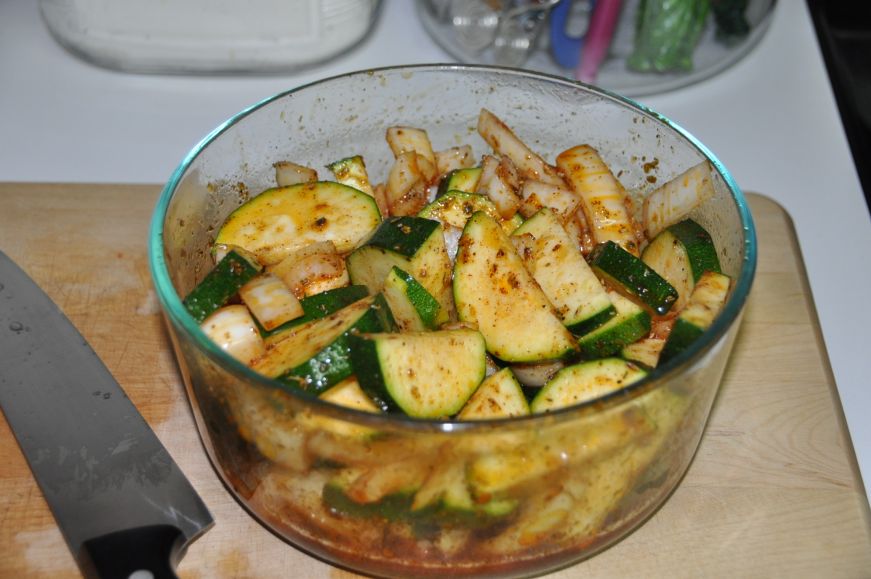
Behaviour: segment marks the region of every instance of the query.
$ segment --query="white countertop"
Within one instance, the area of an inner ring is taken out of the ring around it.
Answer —
[[[871,422],[865,415],[871,407],[871,357],[866,340],[871,323],[871,307],[864,307],[871,284],[871,223],[804,0],[780,0],[769,32],[748,56],[718,76],[687,88],[639,100],[677,122],[705,143],[729,169],[744,190],[764,193],[783,205],[795,222],[833,371],[866,488],[871,489]],[[240,110],[268,96],[319,78],[370,67],[451,60],[425,33],[409,0],[387,0],[372,37],[353,51],[325,65],[294,75],[237,77],[197,77],[130,75],[103,70],[74,58],[55,43],[40,22],[36,1],[0,2],[0,181],[163,183],[188,150],[217,125]]]

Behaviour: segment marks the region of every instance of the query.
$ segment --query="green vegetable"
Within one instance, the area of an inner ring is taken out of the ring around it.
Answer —
[[[350,285],[324,291],[307,297],[299,301],[303,311],[303,315],[269,331],[259,326],[260,334],[268,343],[280,340],[283,333],[295,327],[327,316],[369,295],[368,288],[362,285]]]
[[[259,274],[262,268],[253,255],[239,248],[233,248],[227,254],[185,298],[183,302],[185,307],[199,324],[212,313],[225,304],[234,296],[243,285]]]
[[[665,315],[678,299],[678,293],[672,285],[643,261],[611,240],[596,246],[588,257],[590,266],[613,287],[618,288],[625,294],[636,296],[644,305],[657,315]]]
[[[640,72],[657,72],[690,71],[693,67],[693,53],[704,29],[709,8],[709,0],[640,0],[633,52],[627,60],[627,65],[630,69]]]
[[[350,357],[354,372],[362,388],[382,411],[400,410],[409,416],[420,418],[440,418],[457,414],[485,377],[485,344],[483,336],[475,330],[462,329],[427,332],[355,334],[349,337]]]
[[[276,379],[289,387],[319,394],[353,374],[347,342],[351,333],[389,331],[395,328],[393,317],[381,294],[364,298],[327,316],[296,327],[284,333],[282,338],[271,345],[267,352],[251,364],[252,369],[265,376]]]

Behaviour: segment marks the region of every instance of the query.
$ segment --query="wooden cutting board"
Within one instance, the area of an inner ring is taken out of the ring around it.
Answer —
[[[758,275],[711,420],[690,471],[664,506],[638,530],[605,552],[554,575],[558,577],[871,577],[871,531],[868,505],[857,470],[790,219],[776,203],[758,195],[749,196],[760,239]],[[150,279],[146,251],[147,229],[159,187],[119,185],[0,184],[0,248],[21,265],[58,303],[104,361],[210,507],[217,524],[190,548],[178,571],[184,579],[215,577],[349,577],[353,575],[311,558],[276,537],[248,515],[224,487],[208,461],[197,435]],[[76,577],[76,566],[4,419],[0,428],[0,577]]]

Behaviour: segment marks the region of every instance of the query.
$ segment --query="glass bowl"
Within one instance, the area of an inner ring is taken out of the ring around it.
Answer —
[[[743,195],[722,164],[692,136],[663,117],[625,98],[555,77],[514,70],[472,66],[423,65],[364,71],[324,80],[274,96],[242,112],[214,130],[184,158],[163,191],[153,217],[150,234],[150,264],[202,440],[215,469],[240,502],[267,527],[291,543],[338,566],[381,576],[466,575],[531,576],[569,565],[613,544],[636,528],[664,502],[688,468],[701,437],[724,370],[754,274],[756,258],[755,231]],[[389,125],[424,127],[436,148],[470,142],[477,156],[488,150],[474,129],[481,106],[495,112],[548,161],[567,148],[584,142],[596,147],[628,190],[641,195],[706,158],[713,166],[716,194],[691,215],[711,233],[720,253],[723,271],[734,279],[732,292],[719,318],[692,346],[636,383],[597,400],[542,415],[476,422],[422,420],[361,412],[329,404],[305,393],[288,391],[233,359],[208,339],[180,301],[212,266],[209,247],[221,222],[241,203],[274,183],[273,162],[290,159],[316,168],[353,154],[362,154],[373,179],[385,177],[393,157],[383,138]],[[475,504],[457,516],[437,522],[411,514],[403,475],[436,470],[474,488]],[[356,511],[331,492],[337,475],[348,468],[364,474],[364,491],[389,489]],[[504,511],[476,506],[484,503],[504,506]]]

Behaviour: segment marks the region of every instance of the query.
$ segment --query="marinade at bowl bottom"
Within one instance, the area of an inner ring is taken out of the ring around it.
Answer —
[[[377,575],[527,575],[556,569],[595,554],[632,531],[666,499],[686,470],[696,448],[718,382],[656,388],[579,419],[544,421],[526,429],[509,427],[469,432],[384,431],[323,415],[280,390],[241,385],[216,376],[190,385],[205,442],[217,470],[245,507],[271,529],[295,545],[334,564]],[[471,498],[457,510],[451,501],[457,494],[450,472],[460,473],[460,495]]]

